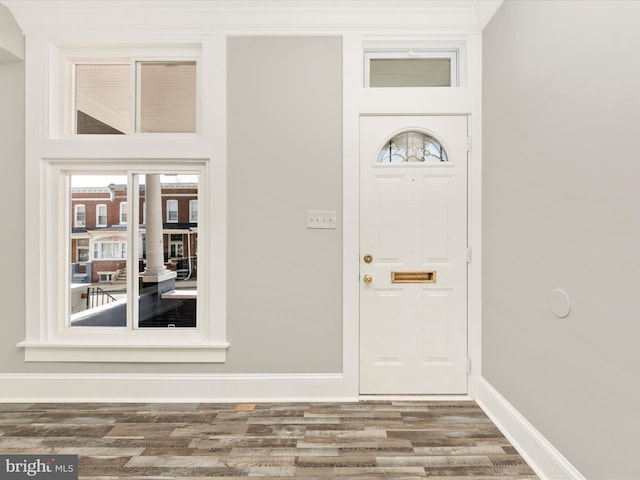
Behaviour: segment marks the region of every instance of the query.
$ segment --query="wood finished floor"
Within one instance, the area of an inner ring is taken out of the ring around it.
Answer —
[[[186,404],[0,404],[0,454],[79,454],[79,477],[87,479],[143,478],[181,479],[203,477],[335,478],[436,479],[532,479],[538,477],[474,402],[404,402],[377,401],[354,403]]]

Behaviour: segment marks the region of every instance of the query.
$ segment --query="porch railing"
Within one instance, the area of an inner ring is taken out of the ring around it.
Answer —
[[[113,296],[99,287],[87,287],[86,304],[86,308],[89,309],[104,305],[118,300]]]

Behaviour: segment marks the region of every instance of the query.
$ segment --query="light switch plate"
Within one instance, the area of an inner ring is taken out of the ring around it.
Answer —
[[[323,211],[307,210],[307,229],[336,229],[337,227],[336,211]]]

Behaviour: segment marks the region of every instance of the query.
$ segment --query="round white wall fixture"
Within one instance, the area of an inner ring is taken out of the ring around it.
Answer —
[[[568,316],[571,310],[571,305],[570,300],[567,294],[563,290],[559,289],[555,289],[551,291],[550,302],[550,306],[552,311],[556,316],[560,318],[564,318]]]

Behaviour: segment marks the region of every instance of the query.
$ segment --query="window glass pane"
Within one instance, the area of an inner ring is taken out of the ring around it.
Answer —
[[[78,247],[78,256],[77,261],[81,263],[84,262],[88,262],[89,258],[89,249],[87,248],[82,248]]]
[[[447,58],[371,58],[369,64],[370,70],[369,87],[447,87],[452,86],[451,79],[451,60]]]
[[[190,213],[189,223],[197,223],[198,221],[198,204],[197,200],[194,200],[189,203]]]
[[[173,222],[177,223],[178,221],[178,202],[175,200],[168,200],[167,203],[167,222]]]
[[[85,225],[85,206],[81,204],[75,206],[75,217],[74,222],[76,227],[84,227]]]
[[[135,174],[130,178],[126,176],[72,174],[70,194],[71,211],[76,213],[79,203],[96,210],[95,224],[90,220],[81,228],[72,223],[69,228],[70,268],[70,301],[69,326],[76,327],[183,328],[196,327],[197,275],[197,226],[190,222],[188,205],[198,199],[198,175]],[[134,184],[138,197],[135,201],[139,207],[126,226],[120,220],[129,182]],[[174,195],[181,200],[169,200],[176,222],[167,222],[163,216],[163,197]],[[137,290],[134,319],[127,319],[127,305]],[[127,270],[127,253],[133,251],[133,271]],[[128,236],[130,228],[135,236],[135,241]],[[185,208],[178,209],[179,202],[184,202]],[[146,218],[147,224],[140,223],[140,218]],[[127,278],[134,277],[133,282]]]
[[[106,205],[97,205],[96,210],[96,226],[102,227],[107,226],[107,209]]]
[[[433,163],[440,162],[448,162],[448,157],[444,148],[436,139],[429,135],[418,131],[407,131],[397,135],[390,139],[380,151],[376,162],[384,164],[389,164],[411,162]]]
[[[121,202],[120,205],[120,223],[122,224],[126,224],[127,222],[127,203],[125,202]]]
[[[126,185],[127,177],[123,175],[112,176],[104,175],[70,175],[70,195],[71,211],[76,211],[76,221],[80,204],[96,212],[96,216],[87,215],[81,227],[77,222],[71,226],[69,234],[70,258],[70,302],[69,323],[70,327],[88,327],[101,326],[126,327],[127,279],[126,259],[127,245],[127,230],[118,225],[119,215],[119,203],[113,200]]]
[[[141,91],[140,106],[140,117],[138,131],[143,132],[195,132],[196,128],[196,62],[140,62],[139,66]]]
[[[76,134],[117,134],[130,133],[131,127],[131,103],[130,66],[126,64],[77,64],[75,68]]]
[[[198,175],[139,175],[144,197],[140,202],[144,209],[145,223],[140,232],[144,237],[144,242],[139,242],[136,258],[139,258],[141,283],[138,328],[196,328],[197,282],[198,264],[196,250],[198,231],[197,225],[189,222],[189,213],[187,205],[198,198]],[[162,201],[169,195],[176,195],[185,206],[178,209],[178,200]],[[167,215],[163,216],[163,202],[167,207]]]

